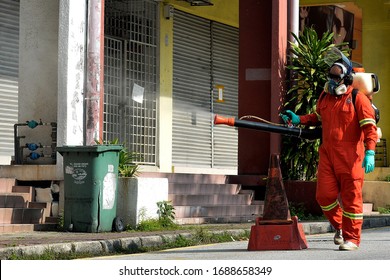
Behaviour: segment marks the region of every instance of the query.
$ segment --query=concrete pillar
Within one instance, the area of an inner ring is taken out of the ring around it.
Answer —
[[[58,40],[59,44],[58,65],[58,127],[57,138],[58,146],[69,145],[83,145],[84,129],[84,108],[85,62],[86,36],[86,1],[74,0],[60,0],[59,15],[59,31]]]
[[[271,86],[271,66],[272,12],[272,1],[250,0],[239,1],[239,24],[240,28],[239,49],[239,106],[238,111],[239,117],[246,115],[254,115],[269,120],[270,118]],[[266,132],[243,129],[238,129],[238,175],[261,174],[266,174],[268,169],[268,164],[270,152],[270,133]]]
[[[285,76],[284,74],[285,58],[287,46],[287,1],[281,0],[264,1],[258,0],[239,1],[240,51],[239,80],[239,117],[246,115],[254,115],[278,123],[279,119],[278,115],[283,96]],[[267,174],[270,153],[280,153],[280,135],[266,132],[240,129],[238,139],[238,174],[242,175],[257,174]]]
[[[104,67],[103,63],[104,57],[104,32],[103,28],[104,24],[103,20],[104,16],[104,0],[60,0],[59,33],[59,56],[58,60],[59,64],[58,119],[58,145],[94,145],[96,140],[102,141],[103,109],[103,93]]]

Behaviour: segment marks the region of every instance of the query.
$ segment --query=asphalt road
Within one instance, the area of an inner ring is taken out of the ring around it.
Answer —
[[[140,254],[122,255],[67,261],[1,261],[1,279],[22,279],[37,275],[41,277],[54,277],[59,280],[66,279],[109,279],[114,280],[135,279],[184,280],[255,279],[288,279],[311,280],[348,279],[388,279],[390,267],[390,227],[383,227],[364,230],[360,250],[348,252],[338,250],[338,246],[333,244],[333,233],[306,236],[307,242],[309,248],[301,250],[247,251],[248,241],[240,241],[174,249]]]
[[[359,250],[355,251],[339,251],[337,246],[333,244],[333,233],[322,234],[306,236],[308,248],[301,250],[286,250],[264,251],[247,251],[248,241],[241,241],[215,244],[166,250],[162,251],[137,254],[102,257],[93,259],[116,260],[390,260],[390,227],[382,227],[371,229],[363,230],[361,244]]]

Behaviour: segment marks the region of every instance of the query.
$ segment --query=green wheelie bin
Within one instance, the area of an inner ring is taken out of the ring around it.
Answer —
[[[64,229],[69,231],[82,232],[105,232],[114,230],[119,231],[123,230],[120,217],[116,216],[117,193],[118,177],[119,154],[122,148],[122,145],[95,145],[91,146],[68,146],[58,147],[57,150],[63,157],[64,187],[64,210],[63,215]]]

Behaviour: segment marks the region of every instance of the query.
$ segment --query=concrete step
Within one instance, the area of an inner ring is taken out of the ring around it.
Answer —
[[[34,187],[30,186],[12,186],[6,189],[9,191],[6,191],[4,190],[0,191],[0,195],[5,194],[10,195],[8,194],[12,194],[16,196],[23,196],[26,202],[27,201],[34,201],[35,199],[35,191]]]
[[[46,222],[44,223],[38,224],[34,224],[33,227],[33,231],[51,231],[58,230],[58,223],[56,222]]]
[[[0,178],[0,193],[4,192],[9,193],[7,192],[12,192],[12,188],[15,184],[16,186],[16,179],[14,178]]]
[[[183,218],[179,218],[175,219],[176,223],[181,225],[196,224],[204,224],[211,223],[215,224],[222,223],[254,223],[256,219],[258,216],[254,215],[251,215],[247,216],[238,216],[216,217],[205,217]]]
[[[25,232],[30,232],[34,231],[34,225],[32,224],[0,224],[0,233],[6,233]]]
[[[13,178],[0,178],[0,233],[23,232],[32,232],[38,230],[53,230],[57,228],[57,222],[51,223],[45,223],[45,219],[50,216],[51,210],[51,203],[42,203],[34,202],[35,198],[35,189],[31,186],[17,186],[17,180]]]
[[[168,194],[168,198],[172,203],[175,207],[180,205],[183,206],[195,206],[200,205],[204,206],[213,205],[251,205],[252,198],[252,194],[243,194],[229,195],[221,194],[201,195],[203,194],[195,195],[182,195]]]
[[[239,184],[243,186],[257,186],[257,187],[261,186],[265,187],[267,182],[267,175],[229,175],[227,178],[227,183]]]
[[[45,220],[45,224],[56,224],[56,226],[59,222],[59,217],[55,217],[51,216],[50,217],[46,217]]]
[[[44,231],[53,231],[58,229],[58,224],[56,223],[46,223],[44,224],[0,224],[0,234],[3,233],[10,233],[23,232]]]
[[[198,184],[192,183],[194,184],[188,183],[169,183],[169,187],[168,190],[169,194],[189,194],[187,195],[196,194],[229,194],[233,195],[234,194],[238,194],[241,188],[239,184]]]
[[[199,218],[212,217],[219,218],[226,217],[230,217],[253,216],[251,215],[261,216],[263,212],[264,206],[262,205],[224,205],[222,206],[174,206],[175,210],[175,216],[177,219],[182,218]]]
[[[19,208],[0,208],[0,224],[35,224],[44,223],[44,209]]]
[[[240,189],[239,194],[249,194],[253,196],[254,195],[254,191],[249,189],[243,190],[245,189]]]
[[[40,202],[30,201],[28,204],[28,208],[35,209],[43,209],[43,217],[50,217],[51,215],[51,202]]]
[[[227,180],[228,180],[226,175],[212,174],[198,174],[176,173],[167,173],[147,172],[142,172],[139,177],[154,178],[167,178],[170,184],[171,183],[184,183],[205,184],[203,183],[212,184],[223,184],[228,183]]]
[[[18,194],[20,193],[27,194],[31,195],[26,199],[29,200],[34,200],[35,192],[33,187],[31,186],[19,186],[14,184],[16,184],[16,180],[15,179],[7,178],[0,178],[0,195],[3,194],[7,194],[14,193]]]
[[[264,201],[262,200],[252,200],[251,205],[264,205]]]
[[[27,193],[0,193],[0,208],[27,208],[28,202],[31,198],[31,194]]]

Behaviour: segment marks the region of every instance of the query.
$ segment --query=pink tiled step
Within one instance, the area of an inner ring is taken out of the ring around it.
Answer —
[[[19,208],[0,208],[0,224],[34,224],[43,223],[44,221],[43,212],[44,214],[44,209]]]
[[[46,218],[51,216],[51,202],[37,202],[33,201],[28,203],[28,208],[37,209],[43,209],[43,217]],[[43,220],[46,221],[46,219]]]
[[[236,216],[234,217],[244,216],[261,215],[263,212],[264,205],[225,205],[221,206],[175,206],[175,218],[189,218],[212,217],[223,217]]]
[[[0,208],[26,208],[28,204],[28,202],[31,198],[31,194],[27,193],[0,193]]]
[[[39,231],[48,231],[55,230],[57,227],[58,223],[47,223],[43,224],[0,224],[0,234],[3,233],[28,232]]]
[[[0,233],[5,233],[24,232],[30,232],[34,231],[34,225],[32,224],[0,224]]]
[[[183,225],[186,224],[195,224],[216,223],[254,223],[257,217],[256,215],[249,215],[247,216],[236,216],[216,217],[204,217],[184,218],[179,218],[175,219],[175,223]]]
[[[12,192],[12,187],[16,185],[16,180],[13,178],[0,178],[0,193],[4,193],[3,192],[7,193]]]
[[[191,206],[204,205],[202,206],[215,205],[250,205],[252,200],[252,194],[240,194],[234,195],[218,194],[204,195],[206,194],[192,195],[177,195],[169,194],[168,198],[172,203],[172,204],[177,206],[182,205]]]
[[[188,195],[193,194],[237,194],[241,189],[240,185],[236,184],[201,184],[181,183],[169,183],[169,194],[186,194]]]

